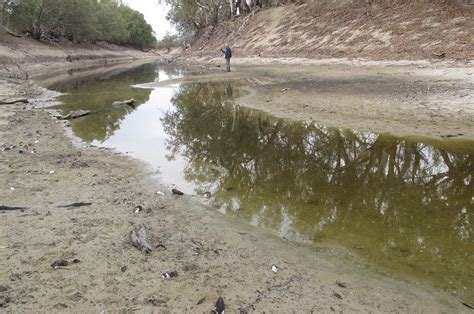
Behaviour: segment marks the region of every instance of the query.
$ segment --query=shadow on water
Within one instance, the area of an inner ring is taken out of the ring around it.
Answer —
[[[113,146],[134,147],[137,156],[151,163],[158,163],[165,175],[168,167],[178,171],[182,181],[175,176],[167,183],[186,182],[196,194],[212,191],[211,205],[225,214],[271,230],[282,237],[301,242],[338,244],[354,251],[372,265],[395,275],[412,277],[428,282],[459,296],[469,302],[474,302],[474,249],[472,221],[474,206],[474,146],[472,142],[450,141],[431,141],[394,137],[389,135],[323,127],[311,122],[298,122],[275,118],[260,112],[234,106],[230,100],[239,92],[236,86],[223,83],[211,84],[189,84],[151,91],[129,88],[138,81],[155,80],[156,70],[144,68],[139,79],[132,74],[71,88],[75,91],[63,98],[66,110],[78,109],[78,103],[94,106],[108,105],[117,98],[134,98],[145,104],[135,109],[145,111],[140,118],[138,111],[127,117],[126,111],[95,115],[78,120],[73,126],[74,132],[86,141],[97,140],[104,145],[114,138],[114,130],[141,127],[134,138],[124,136]],[[156,145],[147,140],[141,146],[133,146],[138,136],[147,139],[155,128],[163,139]],[[85,86],[89,94],[76,93]]]

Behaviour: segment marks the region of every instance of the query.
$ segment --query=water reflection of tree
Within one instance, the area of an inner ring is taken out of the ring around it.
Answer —
[[[165,116],[163,122],[170,139],[168,144],[172,154],[182,154],[189,162],[186,169],[186,179],[195,182],[203,190],[214,187],[217,198],[226,203],[228,213],[273,229],[315,240],[335,241],[349,247],[359,247],[361,255],[381,266],[418,276],[424,276],[446,287],[449,281],[474,289],[474,258],[470,253],[474,248],[470,220],[473,209],[474,181],[474,150],[471,143],[461,144],[425,143],[383,135],[321,127],[310,123],[285,121],[225,104],[233,89],[228,85],[183,85],[173,99],[176,109]]]
[[[62,108],[64,115],[71,111],[80,109],[93,111],[94,114],[72,122],[72,128],[75,134],[85,141],[90,143],[94,140],[104,141],[111,136],[119,127],[121,122],[129,112],[134,110],[127,106],[120,108],[115,108],[111,105],[114,101],[134,98],[136,101],[135,106],[145,103],[149,98],[151,90],[130,87],[136,84],[153,81],[156,75],[156,70],[157,66],[153,64],[149,64],[111,76],[109,75],[96,77],[92,79],[74,81],[62,86],[58,86],[55,88],[67,94],[60,98],[64,104]]]

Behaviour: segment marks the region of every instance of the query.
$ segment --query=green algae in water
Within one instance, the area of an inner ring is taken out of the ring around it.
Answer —
[[[472,302],[474,297],[474,246],[471,222],[474,204],[474,142],[421,141],[352,130],[322,127],[310,122],[298,122],[274,118],[262,113],[230,105],[222,106],[223,98],[228,93],[229,85],[183,85],[174,98],[176,109],[163,120],[167,133],[172,135],[169,144],[172,153],[184,155],[189,162],[185,170],[186,178],[195,183],[199,190],[214,189],[216,204],[226,214],[275,231],[279,235],[293,240],[336,243],[355,250],[370,263],[394,274],[407,275],[433,283]]]
[[[165,174],[168,168],[178,169],[184,181],[198,194],[212,190],[212,202],[221,212],[254,225],[273,230],[275,234],[295,241],[338,244],[354,251],[372,265],[397,276],[415,278],[454,293],[467,302],[474,303],[474,248],[472,222],[474,206],[474,143],[470,141],[443,141],[393,137],[389,135],[323,127],[310,121],[298,122],[275,118],[260,112],[234,106],[230,100],[240,91],[235,84],[184,84],[162,95],[162,101],[170,104],[169,108],[150,103],[154,91],[130,88],[131,84],[155,80],[155,68],[145,67],[125,75],[70,88],[71,95],[64,96],[65,110],[103,108],[103,112],[73,122],[74,133],[86,141],[97,141],[105,145],[113,138],[124,147],[135,147],[135,156],[161,167]],[[111,112],[107,109],[114,100],[136,98],[139,105],[136,109]],[[157,130],[164,135],[163,144],[133,146],[139,136],[144,139]],[[114,133],[121,128],[134,130],[135,137],[118,136]],[[145,157],[150,150],[165,157],[159,160]],[[140,129],[130,121],[132,117],[141,122]],[[150,111],[153,106],[159,107],[161,111]],[[170,162],[181,160],[178,167]]]

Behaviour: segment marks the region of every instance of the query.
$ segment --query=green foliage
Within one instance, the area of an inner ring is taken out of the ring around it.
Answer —
[[[173,24],[175,24],[178,30],[183,33],[189,33],[196,32],[208,26],[218,24],[219,21],[224,19],[229,16],[230,9],[228,1],[220,0],[165,0],[165,2],[171,6],[170,10],[167,17]]]
[[[65,37],[73,41],[93,41],[102,40],[117,44],[128,45],[141,49],[147,49],[155,47],[156,39],[150,25],[146,23],[143,15],[116,0],[5,0],[2,10],[3,24],[21,33],[28,33],[36,39]]]
[[[14,29],[24,32],[28,32],[33,36],[38,39],[40,38],[42,29],[46,32],[61,18],[59,3],[62,3],[58,0],[27,0],[17,1],[13,0],[7,2],[7,16],[5,17]]]
[[[182,44],[182,40],[176,34],[172,34],[168,33],[159,41],[158,40],[157,47],[159,49],[168,49],[180,46]]]
[[[159,0],[157,1],[167,3],[171,8],[167,16],[168,20],[172,22],[183,35],[195,35],[200,33],[200,31],[210,26],[215,26],[220,22],[232,18],[233,16],[249,14],[257,8],[266,8],[279,5],[283,3],[301,3],[305,0]]]
[[[191,0],[174,0],[169,2],[172,8],[169,12],[167,18],[175,24],[180,31],[184,31],[192,29],[200,29],[201,27],[196,15],[198,9],[196,3]]]
[[[99,7],[98,13],[98,17],[99,23],[102,28],[102,35],[103,39],[112,42],[122,44],[127,43],[130,39],[130,34],[127,28],[127,22],[125,18],[122,14],[120,10],[119,6],[116,2],[109,0],[108,1],[102,0]]]
[[[73,39],[76,37],[80,39],[93,40],[99,39],[102,35],[97,12],[98,5],[96,0],[62,0],[62,12],[61,23],[64,29],[65,35]]]
[[[146,22],[143,15],[138,12],[133,10],[127,6],[121,5],[119,9],[126,22],[126,28],[130,35],[129,43],[135,47],[139,48],[144,49],[156,46],[156,39],[153,33],[152,27],[148,24]]]

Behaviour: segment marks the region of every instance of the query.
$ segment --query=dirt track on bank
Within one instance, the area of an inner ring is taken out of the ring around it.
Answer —
[[[65,134],[62,123],[53,119],[49,111],[41,108],[54,102],[54,96],[30,81],[10,79],[0,81],[1,98],[29,97],[31,104],[0,105],[0,176],[3,180],[0,189],[0,206],[26,206],[26,210],[0,211],[2,226],[0,242],[0,307],[7,312],[48,311],[60,312],[116,310],[173,312],[190,311],[209,312],[219,294],[223,297],[230,311],[244,310],[272,312],[346,311],[459,312],[465,310],[460,300],[422,284],[394,279],[375,271],[350,254],[339,248],[307,246],[286,242],[266,232],[229,219],[199,204],[193,196],[173,196],[168,188],[153,179],[153,170],[141,163],[110,151],[75,143]],[[206,75],[207,79],[239,79],[255,82],[246,96],[238,102],[264,109],[276,114],[298,118],[314,108],[286,113],[280,103],[294,99],[296,108],[305,100],[305,105],[315,106],[303,97],[314,97],[315,93],[306,95],[303,85],[285,83],[286,72],[297,81],[310,81],[328,73],[319,71],[317,75],[298,67],[293,71],[278,65],[267,69],[240,66],[231,74]],[[128,243],[129,232],[145,223],[151,235],[150,241],[156,249],[151,255],[144,255]],[[80,260],[64,269],[53,270],[50,266],[57,259]],[[86,202],[92,205],[68,209],[57,206],[73,202]],[[179,276],[170,280],[163,280],[160,273],[177,269]],[[143,205],[143,212],[134,213],[135,205]],[[272,264],[278,265],[280,271],[273,273],[271,269]],[[347,283],[347,288],[338,287],[336,281]],[[279,95],[270,102],[265,101],[272,95]],[[324,85],[329,95],[331,85]],[[38,76],[45,83],[46,76]]]

